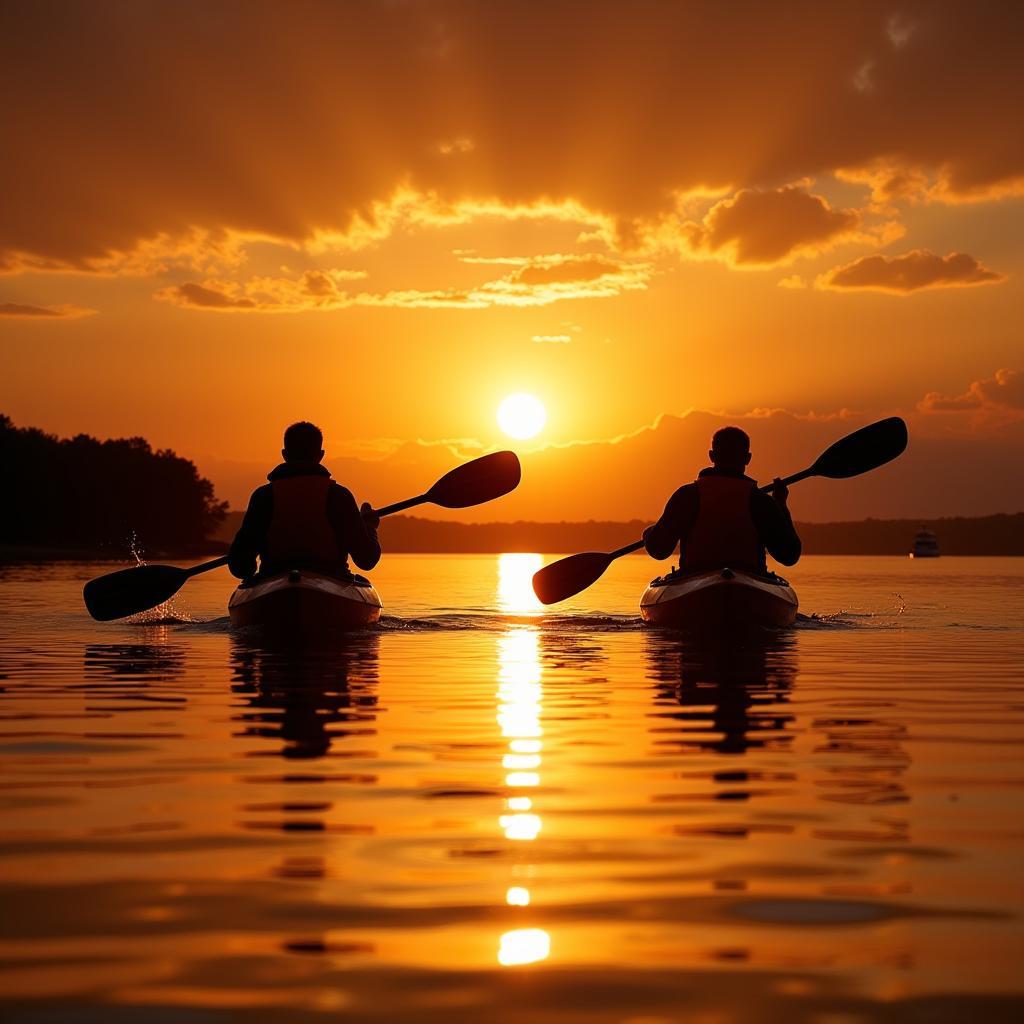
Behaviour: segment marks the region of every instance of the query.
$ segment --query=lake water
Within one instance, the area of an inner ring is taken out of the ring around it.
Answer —
[[[81,583],[112,565],[13,566],[0,573],[0,1018],[29,1024],[362,1021],[686,1024],[1024,1020],[1024,864],[1024,560],[809,557],[788,573],[810,618],[788,633],[739,650],[708,652],[638,623],[635,602],[656,564],[639,557],[618,561],[599,584],[553,615],[538,613],[529,577],[549,557],[513,556],[391,556],[373,576],[390,613],[379,628],[322,653],[280,652],[230,632],[223,610],[231,586],[224,569],[191,581],[157,624],[93,624],[80,604]]]

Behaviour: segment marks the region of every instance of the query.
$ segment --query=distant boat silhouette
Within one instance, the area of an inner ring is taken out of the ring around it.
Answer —
[[[910,558],[935,558],[940,556],[940,552],[937,537],[933,532],[922,526],[915,536],[913,547],[910,553]]]

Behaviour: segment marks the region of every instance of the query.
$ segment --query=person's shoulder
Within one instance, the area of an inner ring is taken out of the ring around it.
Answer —
[[[250,503],[257,502],[270,498],[273,493],[273,487],[271,483],[266,483],[256,488],[252,493],[250,497]]]
[[[672,496],[672,500],[686,500],[697,495],[698,491],[698,486],[696,481],[690,481],[678,487]]]
[[[330,482],[329,493],[334,500],[345,501],[350,500],[354,502],[354,496],[350,490],[345,486],[332,479]]]

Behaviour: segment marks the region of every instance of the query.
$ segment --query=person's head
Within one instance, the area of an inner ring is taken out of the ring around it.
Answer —
[[[286,462],[314,462],[319,463],[324,457],[322,432],[314,424],[304,421],[300,421],[289,426],[284,433],[284,446],[282,450],[282,456]]]
[[[712,463],[716,468],[736,472],[742,472],[748,464],[751,458],[749,438],[745,431],[735,426],[727,426],[717,431],[713,436],[709,456]]]

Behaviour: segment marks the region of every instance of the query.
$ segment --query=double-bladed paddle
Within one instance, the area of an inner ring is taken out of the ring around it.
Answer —
[[[109,621],[152,609],[171,598],[189,578],[227,564],[229,559],[225,556],[188,568],[181,568],[165,565],[144,565],[117,571],[91,580],[84,586],[83,597],[90,616],[99,621]],[[443,476],[424,494],[376,510],[376,515],[385,516],[420,504],[431,503],[446,508],[464,508],[494,500],[514,490],[521,480],[521,467],[517,455],[511,451],[499,451],[478,458],[455,468]]]
[[[891,417],[873,423],[840,439],[823,452],[811,467],[782,480],[787,485],[815,476],[837,479],[853,477],[875,469],[898,457],[907,447],[908,435],[905,422],[900,417]],[[533,577],[533,590],[543,604],[552,604],[576,595],[597,581],[615,559],[643,548],[644,542],[640,540],[611,552],[586,552],[566,557],[541,568]],[[759,488],[766,492],[772,490],[774,483]]]

